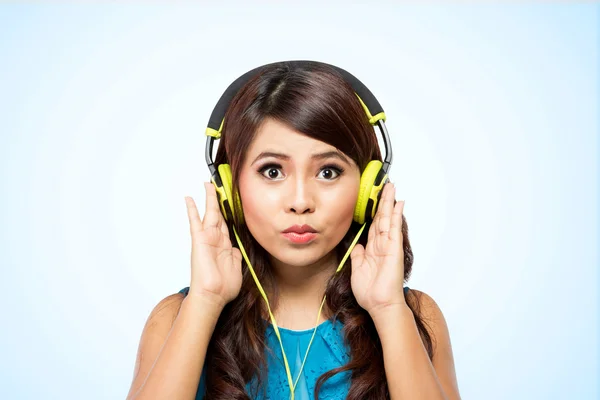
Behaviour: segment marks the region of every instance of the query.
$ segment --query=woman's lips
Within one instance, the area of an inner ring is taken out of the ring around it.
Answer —
[[[301,234],[293,232],[290,232],[286,233],[282,233],[282,235],[293,243],[300,244],[304,244],[309,242],[313,240],[317,235],[316,233],[308,232],[306,232]]]

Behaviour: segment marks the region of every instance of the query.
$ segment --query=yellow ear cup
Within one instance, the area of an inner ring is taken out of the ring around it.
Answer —
[[[382,169],[383,163],[378,160],[371,160],[367,165],[361,176],[359,193],[355,207],[353,220],[361,224],[365,223],[368,220],[372,220],[375,214],[383,185],[387,180],[387,176]],[[378,179],[380,180],[378,184]]]
[[[221,200],[221,209],[224,210],[228,208],[232,215],[234,220],[238,224],[243,222],[243,213],[241,204],[241,200],[238,193],[235,197],[234,201],[232,203],[231,199],[233,199],[232,188],[232,175],[231,168],[229,164],[220,164],[218,167],[218,171],[221,181],[223,185],[224,199]]]

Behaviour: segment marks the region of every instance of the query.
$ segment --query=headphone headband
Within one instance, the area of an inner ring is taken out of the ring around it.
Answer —
[[[224,118],[225,113],[231,101],[237,92],[249,81],[263,69],[275,65],[295,67],[326,66],[332,68],[341,74],[345,81],[349,83],[361,100],[372,125],[374,125],[377,120],[386,118],[383,109],[378,101],[369,89],[358,79],[348,72],[338,67],[325,63],[315,61],[303,60],[291,60],[266,64],[253,69],[240,76],[232,83],[227,88],[220,98],[212,112],[208,124],[208,128],[220,133],[220,129]]]
[[[210,116],[206,132],[207,140],[205,150],[205,158],[212,176],[216,170],[212,156],[212,151],[214,140],[220,138],[223,126],[225,114],[233,98],[243,86],[247,84],[254,76],[261,73],[263,69],[276,65],[291,67],[293,68],[298,67],[323,66],[332,68],[338,72],[347,83],[351,85],[372,125],[377,124],[383,136],[385,149],[384,170],[387,171],[392,161],[392,154],[391,143],[385,125],[386,116],[379,102],[368,88],[358,79],[353,75],[343,69],[333,65],[321,62],[308,60],[290,60],[266,64],[255,68],[243,74],[230,84],[220,98]]]

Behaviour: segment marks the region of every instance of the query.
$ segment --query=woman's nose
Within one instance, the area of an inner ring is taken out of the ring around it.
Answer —
[[[294,213],[301,214],[314,211],[314,199],[310,185],[298,178],[290,187],[290,202],[288,206],[288,210]]]

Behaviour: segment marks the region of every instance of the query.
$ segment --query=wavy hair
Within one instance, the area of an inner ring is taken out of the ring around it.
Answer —
[[[318,64],[299,67],[284,61],[266,67],[241,88],[232,100],[226,113],[220,141],[215,160],[215,167],[225,162],[231,165],[234,196],[238,193],[240,169],[245,160],[246,152],[262,123],[268,118],[278,120],[309,137],[332,145],[354,160],[362,172],[370,160],[382,160],[375,133],[353,89],[335,69]],[[244,386],[254,377],[257,383],[256,388],[260,387],[266,376],[265,337],[267,309],[246,263],[242,260],[243,283],[239,295],[224,307],[207,348],[206,395],[209,399],[250,400]],[[347,399],[353,400],[372,399],[389,399],[381,344],[371,316],[357,303],[351,289],[351,258],[348,257],[342,270],[331,277],[326,286],[327,305],[332,314],[328,316],[343,323],[344,339],[350,350],[350,360],[348,364],[324,373],[318,378],[315,389],[315,399],[325,381],[340,372],[351,370],[351,383]],[[269,295],[269,302],[276,307],[278,295],[267,252],[253,237],[243,222],[236,229],[259,280]],[[422,339],[431,360],[433,356],[432,339],[420,314],[418,300],[411,301],[406,301],[413,312]],[[404,261],[404,281],[408,280],[412,270],[413,258],[406,221],[403,215],[402,225]],[[336,247],[337,263],[341,261],[361,226],[353,221],[346,235]],[[366,247],[370,226],[369,222],[358,242]],[[239,247],[232,230],[232,221],[227,222],[233,247]]]

